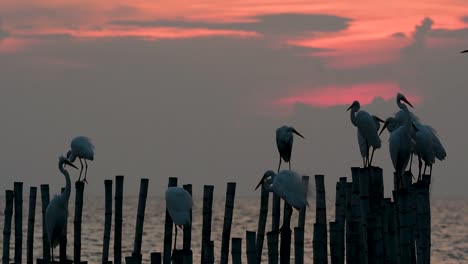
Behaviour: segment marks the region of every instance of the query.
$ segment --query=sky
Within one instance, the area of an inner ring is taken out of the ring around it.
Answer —
[[[351,167],[361,165],[355,127],[351,123],[347,107],[355,100],[359,100],[363,109],[384,119],[398,111],[395,95],[401,91],[414,105],[414,113],[437,130],[448,154],[446,160],[434,163],[432,193],[436,197],[468,197],[466,190],[468,165],[465,152],[468,147],[465,101],[468,96],[468,55],[458,53],[468,47],[468,7],[465,0],[415,1],[281,1],[269,0],[217,1],[145,0],[125,1],[25,0],[0,2],[0,160],[2,192],[13,187],[13,181],[24,181],[25,189],[47,183],[51,185],[51,193],[57,193],[65,181],[57,168],[59,155],[65,154],[73,137],[80,135],[90,136],[95,144],[95,160],[89,163],[87,192],[100,195],[104,190],[103,179],[113,179],[115,175],[125,175],[125,195],[137,194],[140,177],[150,178],[150,195],[163,195],[168,177],[178,177],[181,184],[192,183],[195,195],[201,194],[204,184],[215,184],[215,195],[225,195],[227,181],[237,181],[237,195],[255,196],[254,188],[265,171],[277,168],[279,158],[275,142],[275,129],[283,125],[293,125],[306,139],[297,138],[294,142],[292,168],[304,175],[324,174],[329,199],[333,200],[336,181],[341,177],[350,177]],[[382,148],[375,153],[374,164],[384,169],[386,196],[390,195],[393,175],[388,146],[388,134],[384,132]],[[72,180],[78,179],[77,171],[72,171]]]

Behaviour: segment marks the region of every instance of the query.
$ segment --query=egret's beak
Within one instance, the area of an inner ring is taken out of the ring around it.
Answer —
[[[354,105],[354,103],[348,107],[346,111],[349,111]]]
[[[468,51],[468,50],[464,50],[464,51],[459,52],[461,53],[467,53]]]
[[[414,108],[412,104],[404,97],[401,99],[407,104],[413,108]]]
[[[301,135],[298,131],[293,128],[292,131],[292,132],[301,137],[305,139],[304,136]]]
[[[412,123],[412,126],[416,132],[417,131],[419,130],[414,123]]]
[[[68,165],[76,169],[78,169],[74,164],[67,160],[65,160],[64,165],[65,168],[65,165]]]
[[[388,122],[384,122],[384,125],[381,130],[379,134],[379,137],[381,135],[383,131],[387,128]]]
[[[267,176],[265,173],[262,178],[256,187],[255,190],[259,189],[257,188],[261,186],[267,177]]]
[[[377,120],[382,123],[385,123],[385,121],[376,116],[375,115],[376,120]]]

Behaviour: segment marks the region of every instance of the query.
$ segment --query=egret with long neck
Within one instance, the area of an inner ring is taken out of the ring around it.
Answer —
[[[66,232],[65,228],[67,220],[68,214],[68,203],[70,195],[71,189],[71,182],[70,177],[68,171],[64,169],[64,165],[68,165],[76,169],[79,169],[69,161],[65,157],[61,156],[58,163],[59,171],[64,175],[66,183],[65,190],[61,194],[57,195],[51,200],[46,209],[45,219],[45,223],[47,232],[48,240],[51,248],[52,254],[52,262],[54,258],[53,254],[53,250],[59,243],[61,241],[66,238]]]

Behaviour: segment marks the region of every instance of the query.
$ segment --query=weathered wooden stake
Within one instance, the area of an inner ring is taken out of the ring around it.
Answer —
[[[400,250],[400,263],[411,263],[411,236],[409,214],[409,197],[408,188],[403,188],[398,191],[398,202],[399,212],[398,216],[399,220],[399,230],[400,238],[399,244]]]
[[[151,257],[150,261],[152,261],[149,263],[154,264],[161,264],[161,252],[152,252],[150,256]]]
[[[294,233],[295,253],[295,264],[303,264],[304,262],[304,231],[303,227],[295,227],[294,229]]]
[[[231,229],[233,213],[235,196],[236,184],[235,182],[228,182],[227,185],[226,199],[225,206],[224,221],[222,234],[221,255],[221,259],[220,264],[227,264],[229,255],[229,246]]]
[[[64,237],[64,238],[60,240],[59,245],[59,259],[61,263],[66,263],[67,259],[67,236]],[[64,225],[64,229],[66,234],[68,234],[67,229],[68,224],[68,220]],[[62,193],[66,190],[65,189],[63,186],[61,189],[61,193]]]
[[[203,200],[203,216],[202,231],[201,256],[201,260],[202,264],[205,259],[204,257],[205,247],[208,247],[208,245],[211,240],[211,232],[212,210],[213,196],[214,186],[212,185],[204,185]]]
[[[431,222],[430,207],[430,198],[429,194],[430,176],[428,175],[423,175],[423,180],[417,183],[417,193],[416,197],[417,201],[417,228],[418,232],[417,245],[417,254],[418,264],[421,263],[426,264],[430,263],[430,248],[431,244],[430,227]]]
[[[210,242],[206,243],[205,250],[205,254],[203,259],[203,263],[209,264],[213,264],[214,262],[214,242],[212,241],[208,241]]]
[[[370,209],[369,200],[370,176],[370,168],[361,168],[359,174],[359,184],[360,200],[361,218],[360,223],[361,221],[361,235],[362,233],[361,241],[361,245],[363,253],[361,256],[364,264],[368,264],[368,249],[367,236],[368,238],[367,229],[367,217],[369,213]]]
[[[360,246],[360,223],[357,221],[347,221],[347,244],[346,259],[346,263],[359,263],[360,257],[359,244]]]
[[[351,182],[347,182],[346,185],[346,214],[345,219],[346,225],[345,223],[346,241],[345,245],[346,255],[346,263],[355,263],[350,261],[356,261],[356,259],[351,259],[358,250],[358,248],[352,243],[354,243],[349,225],[350,220],[351,222],[352,214],[352,193],[353,183]]]
[[[164,243],[163,259],[163,263],[165,264],[169,264],[171,260],[172,244],[172,238],[173,222],[171,218],[167,209],[166,207],[165,222]],[[175,177],[169,177],[168,183],[168,187],[173,187],[177,186],[177,178]]]
[[[242,249],[242,238],[233,237],[231,242],[232,242],[231,252],[232,258],[232,263],[235,264],[241,264],[242,262],[241,247]]]
[[[336,222],[329,222],[330,243],[330,249],[331,263],[334,264],[339,263],[339,253],[338,238],[339,240],[338,234],[339,224]]]
[[[277,237],[274,239],[271,240],[273,241],[277,241],[278,244],[279,240],[279,232],[280,224],[281,204],[281,200],[279,196],[274,193],[272,193],[272,198],[273,196],[272,203],[272,231],[274,231],[270,234]],[[276,256],[272,255],[268,258]],[[278,248],[278,245],[275,247]]]
[[[21,182],[14,182],[14,201],[15,229],[15,252],[14,259],[16,264],[21,264],[22,260],[22,221],[23,199],[23,183]]]
[[[183,250],[179,249],[174,249],[172,253],[172,263],[175,264],[183,264]]]
[[[192,256],[191,247],[191,243],[192,231],[191,226],[192,228],[192,223],[191,221],[189,225],[184,225],[183,230],[184,235],[183,236],[183,243],[184,259],[184,263],[191,263]],[[190,184],[187,184],[182,186],[192,197],[192,185]],[[190,211],[190,222],[192,218],[192,208]]]
[[[258,223],[257,234],[256,243],[257,255],[257,259],[258,263],[261,263],[261,259],[262,255],[264,239],[265,235],[265,230],[268,212],[269,192],[262,184],[261,189],[260,210]]]
[[[49,203],[49,185],[43,183],[40,187],[41,191],[42,223],[43,253],[43,257],[42,261],[45,263],[49,263],[50,261],[50,249],[49,240],[48,240],[46,227],[45,220],[45,215],[47,207]]]
[[[315,175],[316,191],[316,223],[314,224],[313,243],[314,264],[324,263],[328,263],[327,252],[327,230],[326,207],[326,201],[324,179],[324,175]]]
[[[75,203],[75,207],[74,230],[74,263],[81,263],[81,235],[82,213],[83,203],[84,185],[85,183],[81,181],[77,181],[75,184],[76,194]]]
[[[27,240],[27,264],[31,264],[35,261],[33,261],[34,237],[34,231],[35,215],[36,201],[37,191],[37,187],[30,187],[29,204],[28,219]]]
[[[246,243],[247,263],[250,264],[258,264],[257,259],[256,244],[255,246],[256,240],[256,233],[252,231],[246,231]]]
[[[268,253],[268,263],[271,264],[277,264],[278,262],[278,236],[277,231],[269,231],[271,232],[267,232]]]
[[[107,264],[108,262],[109,251],[110,237],[111,231],[112,209],[112,180],[106,180],[104,181],[105,189],[105,221],[104,226],[103,245],[102,264]]]
[[[123,190],[124,176],[120,175],[115,177],[115,183],[116,181],[115,190],[115,207],[114,212],[115,210],[114,227],[114,264],[122,264],[122,229],[123,217],[122,213],[123,201]]]
[[[145,211],[147,195],[148,187],[149,180],[146,178],[142,178],[140,184],[139,199],[138,204],[136,224],[135,232],[134,249],[132,253],[132,258],[135,263],[141,263],[142,256],[141,251],[143,231]]]
[[[5,193],[5,202],[6,202],[4,214],[5,218],[3,232],[3,250],[2,263],[4,264],[8,264],[9,262],[10,244],[11,228],[11,224],[13,212],[13,206],[14,192],[11,190],[6,190]]]
[[[346,209],[347,181],[346,177],[340,177],[339,182],[337,182],[336,191],[335,214],[335,220],[337,229],[336,230],[336,241],[335,241],[337,248],[336,255],[337,259],[336,260],[338,264],[344,264],[345,256],[345,241],[344,239],[345,231]]]
[[[291,231],[290,224],[292,212],[292,206],[285,202],[284,203],[283,222],[281,231],[280,252],[280,263],[283,264],[289,264],[290,262],[291,240]]]

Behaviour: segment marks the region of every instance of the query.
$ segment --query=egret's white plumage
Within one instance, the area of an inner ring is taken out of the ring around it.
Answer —
[[[61,156],[59,160],[58,166],[60,171],[64,176],[66,181],[66,186],[64,192],[59,195],[56,195],[49,203],[46,209],[45,218],[45,222],[48,240],[51,247],[52,253],[52,261],[53,259],[53,248],[55,248],[62,239],[66,238],[65,227],[67,221],[68,213],[68,201],[70,196],[71,188],[71,183],[68,171],[64,169],[64,165],[66,164],[76,168],[72,163],[68,161],[65,157]]]
[[[382,119],[376,119],[376,117],[371,115],[367,112],[362,110],[360,112],[360,104],[358,101],[354,101],[350,107],[346,110],[351,110],[350,118],[353,125],[357,127],[358,138],[358,142],[361,154],[363,160],[364,166],[371,166],[372,158],[371,156],[369,161],[369,148],[372,147],[372,156],[375,150],[381,147],[381,141],[378,132],[380,126],[378,121]]]
[[[191,223],[190,213],[193,203],[191,195],[184,189],[180,187],[169,187],[166,192],[165,196],[166,202],[166,207],[173,222],[176,226],[175,231],[174,250],[176,246],[177,232],[177,226],[182,227],[183,225],[187,225]]]
[[[83,180],[84,182],[88,182],[86,180],[88,164],[87,166],[87,160],[93,161],[94,159],[94,147],[89,137],[79,136],[74,138],[71,142],[71,148],[67,153],[67,158],[72,162],[74,162],[76,158],[78,158],[80,162],[81,166],[80,175],[78,180],[80,180],[82,175],[83,167],[82,159],[84,159],[85,163],[85,176]]]
[[[291,170],[291,159],[293,140],[293,133],[303,138],[304,138],[299,132],[292,127],[288,126],[282,126],[276,130],[276,142],[280,157],[279,160],[278,172],[279,172],[281,164],[281,160],[283,159],[286,163],[289,163],[289,170]]]
[[[309,206],[307,199],[307,189],[298,173],[288,170],[283,170],[276,174],[270,170],[266,172],[257,186],[256,189],[261,185],[263,185],[269,191],[273,192],[281,198],[290,205],[298,210],[302,209],[306,206]]]

